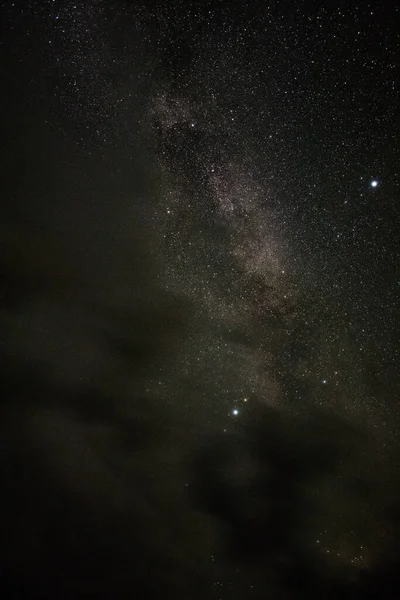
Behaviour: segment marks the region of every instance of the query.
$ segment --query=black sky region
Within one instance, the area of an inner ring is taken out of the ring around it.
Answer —
[[[399,90],[400,9],[397,2],[180,1],[20,0],[1,5],[1,162],[2,166],[1,277],[2,364],[1,371],[1,592],[3,598],[57,598],[285,599],[398,598],[400,557],[399,394]]]

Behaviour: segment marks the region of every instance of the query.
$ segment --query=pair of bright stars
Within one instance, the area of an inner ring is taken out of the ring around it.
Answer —
[[[232,415],[234,416],[238,416],[239,414],[239,409],[237,408],[233,408],[232,411]],[[248,398],[243,398],[243,402],[246,403],[248,402]]]

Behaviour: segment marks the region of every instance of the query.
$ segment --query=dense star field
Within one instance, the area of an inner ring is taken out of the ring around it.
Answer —
[[[389,598],[400,594],[400,395],[399,342],[400,176],[399,113],[400,5],[396,2],[183,1],[23,0],[4,3],[1,9],[1,132],[2,146],[1,303],[2,339],[1,397],[2,493],[1,593],[3,598],[158,598],[219,600]]]

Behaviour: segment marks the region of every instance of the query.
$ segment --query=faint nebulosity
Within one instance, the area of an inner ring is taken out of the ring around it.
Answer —
[[[399,234],[399,7],[396,2],[233,2],[33,0],[7,3],[1,8],[3,94],[2,103],[3,218],[1,228],[2,300],[2,513],[1,584],[4,598],[198,598],[221,599],[397,597],[399,584]]]

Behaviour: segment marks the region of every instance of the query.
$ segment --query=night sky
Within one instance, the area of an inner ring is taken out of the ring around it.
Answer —
[[[0,12],[2,205],[1,238],[1,501],[0,587],[3,598],[153,598],[226,600],[392,598],[400,595],[400,326],[400,121],[399,117],[400,5],[394,0],[337,2],[140,0],[23,0],[4,2]]]

